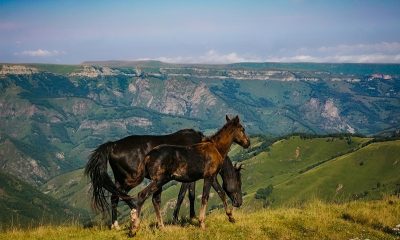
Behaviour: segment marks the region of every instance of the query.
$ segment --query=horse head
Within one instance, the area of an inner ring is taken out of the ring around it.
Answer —
[[[250,142],[249,137],[245,134],[245,130],[243,126],[241,125],[239,117],[237,115],[235,118],[231,119],[226,115],[226,120],[229,124],[228,126],[232,129],[233,135],[233,141],[238,144],[244,148],[248,148],[250,146]]]
[[[235,164],[234,166],[229,158],[230,157],[226,157],[223,165],[220,172],[223,181],[222,186],[224,190],[228,196],[231,200],[234,207],[240,207],[242,204],[241,173],[242,168],[242,164],[239,165]]]

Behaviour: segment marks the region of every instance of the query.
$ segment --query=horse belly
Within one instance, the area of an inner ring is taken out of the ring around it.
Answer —
[[[191,182],[196,181],[202,178],[203,176],[203,168],[202,164],[199,164],[199,162],[194,163],[190,161],[182,161],[182,159],[175,159],[175,168],[171,177],[175,180],[182,182]]]
[[[202,179],[203,175],[201,172],[181,172],[177,171],[172,175],[172,179],[181,182],[192,182],[196,181],[200,179]]]

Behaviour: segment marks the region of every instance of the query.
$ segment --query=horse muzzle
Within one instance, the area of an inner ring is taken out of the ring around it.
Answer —
[[[235,207],[239,208],[242,204],[242,199],[241,197],[235,196],[234,198],[233,196],[232,203],[233,207]]]
[[[243,146],[243,148],[247,149],[248,148],[250,147],[250,140],[247,140]]]

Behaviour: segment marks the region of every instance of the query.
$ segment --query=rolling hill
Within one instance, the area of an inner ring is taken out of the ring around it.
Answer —
[[[87,212],[74,209],[50,196],[43,193],[32,186],[6,173],[0,172],[0,229],[4,230],[13,227],[19,228],[30,227],[46,224],[58,224],[67,222],[71,222],[75,219],[83,219],[87,216]]]
[[[274,187],[274,192],[271,197],[275,202],[281,202],[302,201],[310,198],[310,195],[319,199],[323,199],[331,201],[341,201],[349,199],[380,199],[384,193],[391,194],[400,193],[400,140],[395,141],[373,143],[354,152],[349,153],[336,158],[290,179],[280,183]]]

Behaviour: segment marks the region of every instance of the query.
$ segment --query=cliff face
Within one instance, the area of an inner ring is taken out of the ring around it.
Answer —
[[[204,112],[208,109],[213,109],[219,102],[221,108],[223,106],[223,102],[219,101],[210,91],[204,82],[195,83],[191,82],[181,81],[174,79],[169,79],[163,82],[158,86],[154,86],[149,79],[140,79],[135,80],[134,84],[130,85],[130,89],[135,89],[133,92],[135,95],[131,105],[134,106],[144,107],[152,109],[161,113],[181,116],[194,117],[201,117]]]
[[[134,134],[167,134],[183,128],[193,128],[210,133],[223,125],[225,114],[239,114],[248,132],[253,133],[280,135],[296,132],[328,133],[339,132],[374,134],[386,129],[396,128],[400,119],[400,86],[399,81],[400,67],[391,65],[364,66],[298,65],[274,65],[270,67],[258,64],[215,66],[188,66],[140,63],[136,66],[100,66],[84,65],[80,66],[2,65],[0,69],[0,168],[35,184],[39,184],[60,173],[84,166],[91,151],[102,143]]]

